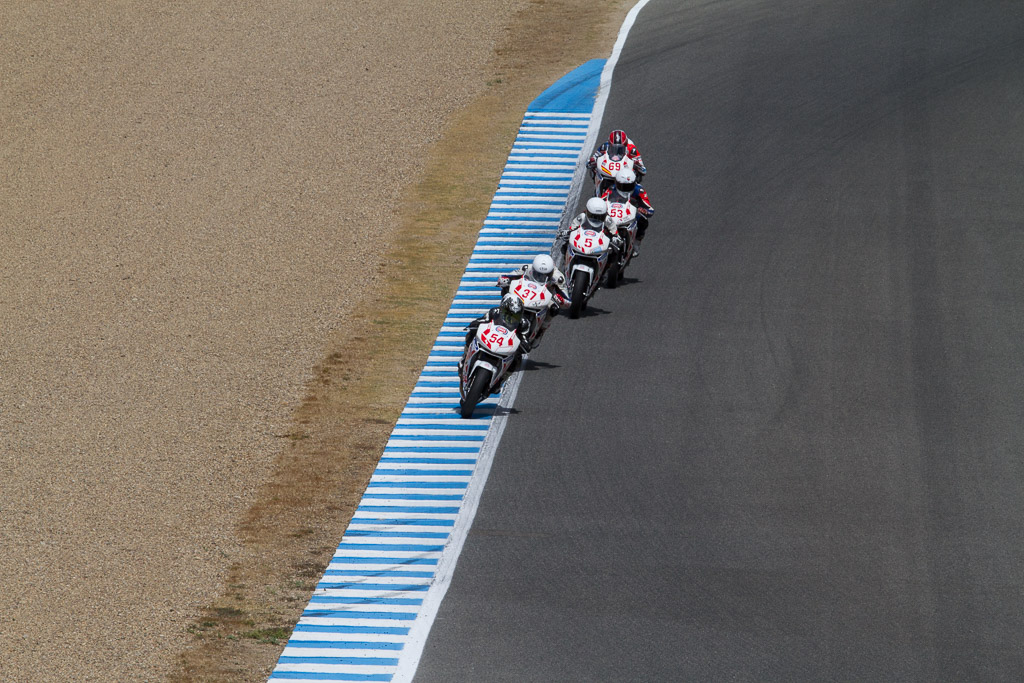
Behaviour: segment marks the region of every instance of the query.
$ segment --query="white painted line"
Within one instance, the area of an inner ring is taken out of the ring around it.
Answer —
[[[291,637],[291,641],[302,641],[307,640],[329,642],[370,642],[403,644],[397,640],[404,637],[396,634],[364,633],[334,633],[322,631],[311,632],[309,631],[295,631]]]
[[[391,523],[373,523],[365,521],[360,521],[355,518],[347,529],[357,531],[383,531],[394,532],[415,531],[450,532],[454,527],[450,525],[411,525]],[[351,568],[353,565],[343,564],[338,564],[327,568],[338,570]],[[379,516],[383,518],[394,519],[386,516]],[[383,567],[379,566],[373,567],[378,569]]]
[[[513,150],[524,148],[535,148],[539,151],[547,151],[548,149],[559,150],[563,149],[577,151],[579,147],[579,140],[565,141],[556,141],[552,142],[540,140],[524,140],[521,142],[515,142],[513,145]]]
[[[564,165],[551,164],[531,163],[530,168],[549,170],[565,170],[567,171],[566,175],[572,176],[572,164],[567,163]],[[526,165],[524,161],[524,167]]]
[[[554,210],[545,212],[537,211],[517,211],[489,212],[485,224],[489,223],[494,224],[495,219],[509,219],[507,222],[514,224],[522,223],[522,219],[545,219],[550,222],[553,218],[556,225],[558,221],[557,217],[561,215],[561,211]],[[536,221],[543,224],[546,221]]]
[[[370,605],[375,601],[394,599],[409,599],[409,595],[413,595],[418,591],[410,591],[403,589],[410,584],[395,584],[395,588],[391,590],[383,590],[376,588],[369,590],[353,587],[320,589],[314,593],[314,597],[319,596],[348,599],[354,601],[366,600]],[[426,588],[427,584],[423,584],[419,587]],[[425,594],[426,590],[420,591]]]
[[[409,627],[413,622],[413,620],[378,619],[368,618],[343,618],[329,617],[305,616],[299,620],[299,625],[321,626],[361,626],[376,627],[380,628],[385,627]]]
[[[567,113],[545,112],[527,112],[523,117],[530,118],[539,118],[562,117],[569,119],[570,118],[574,119],[581,118],[590,119],[593,115],[589,113]]]
[[[356,648],[339,648],[329,647],[325,648],[288,646],[282,652],[280,656],[306,658],[310,657],[329,658],[385,658],[394,659],[399,651],[364,648],[360,649]],[[376,665],[381,667],[394,665],[390,663],[385,665]]]
[[[381,668],[378,666],[362,666],[350,664],[342,665],[326,664],[304,663],[279,663],[275,668],[275,672],[291,672],[335,674],[360,673],[365,674],[370,674],[381,673]],[[316,682],[323,683],[323,678]],[[346,680],[342,678],[337,680]]]
[[[574,173],[568,172],[550,173],[544,177],[526,172],[511,170],[499,178],[499,185],[497,192],[537,193],[546,189],[557,188],[563,194],[569,190]]]
[[[540,134],[535,132],[527,133],[520,132],[516,139],[517,140],[530,140],[534,139],[541,140],[549,140],[570,141],[578,143],[585,139],[585,135],[566,135]]]
[[[570,181],[574,173],[566,171],[557,172],[535,172],[511,169],[504,172],[502,176],[499,180],[499,185],[508,184],[549,185],[556,185],[565,186]]]
[[[375,475],[370,484],[370,488],[378,488],[380,484],[409,484],[418,483],[451,484],[454,486],[433,488],[430,490],[448,490],[463,491],[471,475],[458,476],[440,475],[435,476],[423,475]],[[417,515],[421,513],[394,512],[403,517],[407,515]],[[422,513],[423,514],[455,514],[455,513],[439,511],[435,513]],[[383,487],[386,491],[391,487]],[[392,514],[389,510],[388,515]]]
[[[561,207],[554,207],[550,204],[536,203],[536,200],[527,198],[523,201],[495,203],[491,204],[491,211],[504,209],[509,210],[539,209],[543,210],[545,209],[561,214]]]
[[[339,603],[328,600],[320,600],[315,594],[310,601],[308,610],[327,610],[341,612],[364,612],[393,613],[406,613],[413,612],[419,609],[419,604],[408,605],[410,604],[397,605],[376,603]]]
[[[524,149],[518,150],[514,149],[510,155],[510,161],[549,164],[565,165],[574,167],[578,158],[578,150],[571,154],[565,153],[558,153],[551,151],[544,153],[544,150],[530,150]]]

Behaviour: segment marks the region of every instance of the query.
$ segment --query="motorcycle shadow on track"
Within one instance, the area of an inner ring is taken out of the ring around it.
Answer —
[[[580,314],[580,319],[605,315],[610,314],[609,310],[604,309],[597,307],[592,304],[588,304],[586,309],[583,310]]]
[[[526,362],[523,365],[523,371],[529,371],[553,369],[561,367],[560,365],[549,363],[542,361],[537,361],[527,358]]]
[[[618,284],[618,288],[620,288],[642,282],[641,278],[625,276]],[[607,289],[606,285],[603,289]]]

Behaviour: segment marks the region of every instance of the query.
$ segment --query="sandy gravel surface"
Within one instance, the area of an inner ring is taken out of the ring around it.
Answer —
[[[226,566],[238,550],[234,527],[266,473],[327,332],[342,325],[368,279],[373,279],[397,209],[400,188],[418,175],[425,149],[449,117],[485,87],[482,70],[504,25],[529,0],[407,0],[210,3],[32,3],[0,2],[0,408],[0,681],[153,680],[165,674],[185,638],[183,626],[216,592]]]

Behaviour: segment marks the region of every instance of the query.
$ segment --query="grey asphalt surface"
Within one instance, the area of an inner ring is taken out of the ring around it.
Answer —
[[[456,573],[424,651],[416,681],[1021,680],[1024,663],[1024,10],[1018,2],[935,0],[805,2],[654,2],[641,12],[620,60],[602,131],[621,126],[640,144],[651,173],[646,185],[658,212],[625,287],[598,292],[585,318],[557,320],[529,366]]]

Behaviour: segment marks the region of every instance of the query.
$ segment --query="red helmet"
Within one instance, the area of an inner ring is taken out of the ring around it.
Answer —
[[[613,130],[609,136],[609,140],[610,144],[615,145],[626,145],[628,141],[628,137],[624,130]]]

